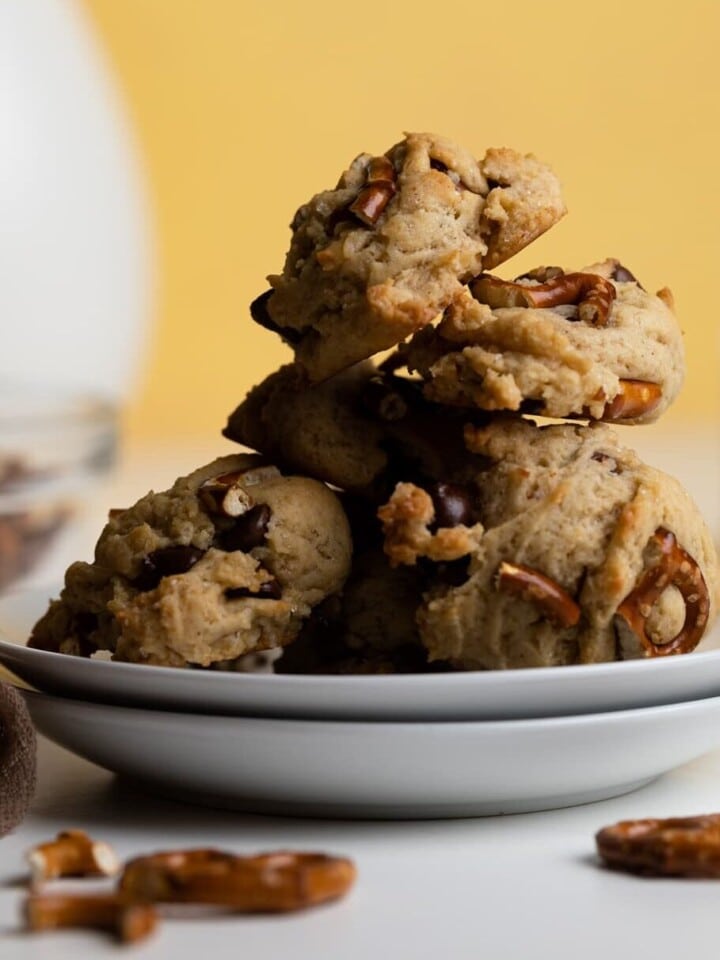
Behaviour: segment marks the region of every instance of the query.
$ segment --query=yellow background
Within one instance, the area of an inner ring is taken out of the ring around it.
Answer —
[[[120,77],[148,170],[158,242],[158,280],[155,335],[128,422],[130,437],[215,435],[246,390],[290,356],[284,346],[249,321],[248,303],[265,288],[265,274],[280,271],[289,237],[288,224],[298,204],[331,184],[358,151],[383,152],[408,128],[444,133],[481,154],[488,145],[506,145],[532,152],[552,164],[564,184],[570,215],[504,270],[508,277],[540,262],[576,267],[610,255],[619,257],[651,290],[668,284],[674,291],[688,354],[688,385],[669,417],[699,420],[716,416],[720,299],[718,159],[718,47],[720,4],[715,0],[579,3],[574,0],[522,0],[365,3],[222,0],[84,0]]]

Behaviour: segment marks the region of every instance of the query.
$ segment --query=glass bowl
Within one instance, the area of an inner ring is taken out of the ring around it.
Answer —
[[[72,524],[99,479],[107,473],[114,461],[117,442],[117,415],[113,405],[103,400],[74,394],[69,391],[16,384],[1,384],[0,389],[0,593],[18,584],[52,548],[60,533]]]

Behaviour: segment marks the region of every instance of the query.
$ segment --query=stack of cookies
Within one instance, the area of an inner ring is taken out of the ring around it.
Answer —
[[[111,517],[99,541],[94,563],[71,566],[63,593],[35,628],[33,645],[82,655],[106,648],[118,659],[183,666],[255,667],[257,652],[283,649],[274,666],[280,672],[374,673],[507,668],[596,662],[692,652],[715,613],[719,567],[711,538],[693,502],[677,481],[644,464],[607,424],[638,425],[656,420],[678,395],[685,374],[682,339],[668,289],[653,295],[617,260],[605,260],[576,272],[544,266],[509,281],[489,273],[557,222],[565,211],[558,181],[546,164],[508,149],[490,149],[480,161],[447,139],[412,133],[382,156],[359,155],[333,189],[320,193],[297,211],[284,270],[251,306],[253,320],[283,338],[296,357],[253,389],[229,418],[224,435],[257,453],[223,458]]]

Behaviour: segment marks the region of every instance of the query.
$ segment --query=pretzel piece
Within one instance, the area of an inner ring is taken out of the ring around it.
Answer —
[[[393,165],[387,157],[382,156],[371,158],[367,168],[365,185],[352,203],[348,207],[349,212],[353,214],[367,226],[374,226],[382,214],[385,208],[396,192],[396,175]]]
[[[601,419],[607,422],[614,422],[633,419],[649,414],[657,407],[662,398],[662,387],[658,384],[653,382],[634,379],[620,379],[619,384],[620,388],[615,397],[606,404]]]
[[[357,872],[351,860],[318,853],[282,851],[244,857],[211,849],[163,852],[137,858],[127,863],[120,881],[120,890],[131,898],[167,903],[189,903],[225,906],[242,912],[287,912],[305,908],[343,896],[353,884]]]
[[[709,611],[709,594],[701,569],[694,559],[678,544],[675,535],[665,528],[659,527],[650,539],[649,545],[656,557],[656,562],[644,571],[635,587],[620,604],[614,616],[621,642],[626,631],[639,643],[648,656],[664,656],[687,653],[693,650],[701,639],[708,621]],[[667,642],[658,644],[647,634],[647,621],[654,605],[670,585],[677,587],[685,603],[685,620],[679,633]]]
[[[28,852],[27,859],[31,872],[31,885],[36,888],[41,882],[63,877],[83,877],[112,876],[120,870],[120,863],[113,849],[107,843],[93,840],[83,831],[74,830],[60,832],[55,840],[37,846]]]
[[[638,874],[706,878],[720,878],[720,813],[686,818],[646,819],[623,821],[600,830],[595,836],[598,853],[608,867]]]
[[[612,304],[616,296],[615,288],[612,282],[596,274],[577,272],[554,276],[542,283],[528,284],[505,281],[488,274],[482,274],[470,284],[474,298],[494,308],[523,306],[538,308],[545,308],[577,303],[579,319],[594,326],[603,327],[607,325]]]
[[[139,902],[121,894],[74,895],[60,894],[29,896],[25,902],[24,911],[27,929],[33,932],[64,928],[82,928],[106,930],[115,933],[121,942],[130,943],[145,939],[157,926],[157,912],[151,904]]]
[[[499,566],[496,581],[498,589],[518,596],[537,607],[548,621],[563,629],[575,626],[579,621],[581,613],[580,607],[560,585],[542,573],[528,566],[503,561]]]

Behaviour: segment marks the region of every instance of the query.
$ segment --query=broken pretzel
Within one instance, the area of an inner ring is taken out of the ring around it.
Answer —
[[[109,893],[93,895],[70,895],[52,894],[32,895],[26,899],[24,910],[27,929],[33,932],[66,928],[80,928],[105,930],[114,933],[122,943],[136,942],[148,936],[156,927],[158,918],[156,909],[151,904],[137,901],[122,894]]]
[[[280,477],[280,471],[273,465],[252,466],[245,470],[225,474],[206,480],[198,489],[198,497],[209,512],[219,515],[234,518],[241,516],[252,508],[254,501],[247,488]]]
[[[601,419],[607,422],[614,422],[634,419],[651,413],[658,405],[662,398],[662,389],[660,385],[654,382],[632,379],[620,379],[619,384],[619,390],[615,397],[607,403],[603,411]]]
[[[720,878],[720,813],[683,818],[645,819],[624,821],[602,829],[596,835],[597,850],[604,863],[611,868],[639,874],[701,878]]]
[[[282,912],[298,910],[342,897],[354,883],[356,871],[351,860],[317,853],[280,852],[244,857],[210,849],[198,849],[185,851],[163,852],[137,858],[127,864],[120,880],[120,890],[128,897],[165,903],[190,903],[223,906],[246,912]]]
[[[648,656],[665,656],[690,652],[696,647],[703,635],[709,617],[709,593],[701,570],[696,561],[678,544],[674,533],[660,526],[650,539],[649,545],[655,555],[655,561],[641,576],[636,586],[625,598],[616,610],[615,623],[622,643],[624,635],[629,634],[632,639],[638,642]],[[664,643],[656,643],[647,633],[647,621],[656,602],[669,586],[677,587],[685,604],[685,618],[682,628],[674,638]]]
[[[396,192],[396,175],[393,165],[387,157],[373,157],[369,162],[366,172],[366,184],[355,199],[347,209],[363,223],[368,226],[374,226]]]
[[[31,885],[36,888],[41,882],[63,877],[83,877],[112,876],[120,870],[120,863],[114,851],[108,843],[92,840],[84,831],[74,830],[60,832],[55,840],[36,846],[26,855],[31,872]]]
[[[516,595],[535,606],[547,620],[556,626],[563,629],[574,627],[579,621],[581,613],[580,607],[564,589],[554,581],[542,573],[528,566],[504,561],[499,566],[497,577],[497,588],[502,591]]]
[[[584,273],[565,273],[551,277],[542,283],[528,284],[506,281],[488,274],[482,274],[471,283],[471,291],[476,299],[492,308],[519,307],[548,308],[561,305],[577,304],[579,319],[596,327],[607,326],[612,305],[617,294],[612,282],[596,274]]]

